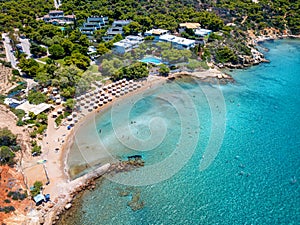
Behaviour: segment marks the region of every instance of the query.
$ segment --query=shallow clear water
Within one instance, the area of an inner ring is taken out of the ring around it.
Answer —
[[[77,136],[79,146],[76,157],[69,158],[69,165],[80,163],[79,154],[89,162],[103,162],[126,157],[132,154],[142,154],[145,160],[145,167],[135,172],[120,174],[113,178],[105,179],[94,191],[85,193],[79,207],[67,224],[299,224],[300,220],[300,64],[300,42],[295,40],[281,40],[264,44],[271,50],[265,54],[271,63],[233,72],[236,83],[220,87],[208,84],[200,84],[191,80],[173,82],[147,92],[133,105],[134,99],[129,99],[123,104],[119,104],[82,128]],[[144,204],[142,209],[134,211],[128,205],[133,197]],[[106,151],[105,159],[95,159]],[[132,184],[149,184],[145,186],[127,185]],[[209,167],[200,169],[205,162]],[[82,148],[90,145],[95,147]]]

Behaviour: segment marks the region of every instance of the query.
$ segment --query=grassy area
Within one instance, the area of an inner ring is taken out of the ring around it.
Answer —
[[[59,60],[55,60],[55,62],[60,63],[58,64],[64,65],[64,59],[57,59]],[[46,62],[49,58],[49,57],[46,57],[42,58],[37,59],[44,62]]]
[[[46,60],[50,58],[49,57],[46,57],[42,58],[37,59],[44,62],[48,61]]]

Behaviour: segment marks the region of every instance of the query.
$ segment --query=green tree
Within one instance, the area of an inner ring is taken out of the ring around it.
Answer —
[[[52,58],[56,59],[60,59],[64,57],[65,55],[65,51],[63,47],[59,44],[54,44],[50,46],[48,50],[49,50],[49,54],[50,53]]]
[[[29,91],[28,96],[27,100],[28,98],[29,103],[37,105],[41,103],[45,103],[47,99],[47,96],[44,94],[40,92],[31,90],[32,91]]]
[[[90,58],[84,55],[79,52],[74,52],[70,55],[72,56],[67,56],[64,60],[66,65],[75,65],[79,68],[83,70],[85,70],[89,67],[90,63]]]
[[[20,67],[22,71],[23,72],[29,76],[31,77],[35,77],[37,73],[39,70],[39,65],[34,59],[30,58],[31,59],[27,59],[24,57],[22,58],[21,58],[19,63],[18,65],[19,69]]]
[[[97,47],[97,54],[101,55],[100,56],[104,55],[109,52],[111,51],[106,47],[104,43],[100,43]]]
[[[142,26],[137,22],[134,21],[132,22],[127,25],[123,27],[124,34],[127,35],[136,35],[141,32],[143,31],[142,28]]]
[[[43,186],[43,185],[41,181],[35,181],[33,187],[30,192],[33,197],[39,194],[40,194],[41,189]]]
[[[30,49],[30,50],[33,55],[37,57],[41,57],[47,55],[47,49],[33,42],[31,42]]]
[[[133,79],[137,79],[146,77],[149,75],[149,71],[147,67],[147,64],[142,62],[137,62],[128,66],[123,67],[117,72],[119,73],[114,74],[112,77],[113,80],[119,80],[125,78],[129,80]]]
[[[6,146],[2,146],[1,148],[0,146],[0,165],[5,165],[5,164],[9,165],[13,165],[14,163],[14,159],[15,155],[10,148]]]
[[[159,72],[160,75],[164,76],[168,76],[170,72],[169,66],[168,68],[165,64],[161,64],[163,65],[160,65]]]
[[[6,127],[4,128],[0,128],[0,146],[13,146],[17,144],[16,141],[16,137],[17,139],[16,135],[15,135]]]
[[[67,111],[72,111],[74,109],[76,102],[74,99],[67,99],[65,103],[64,104],[64,108],[65,106]]]

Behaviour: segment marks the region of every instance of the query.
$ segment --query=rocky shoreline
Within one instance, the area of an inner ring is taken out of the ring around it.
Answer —
[[[68,184],[69,192],[65,194],[59,196],[54,202],[44,203],[44,205],[38,206],[37,210],[39,211],[39,220],[37,224],[43,224],[47,225],[54,224],[58,224],[60,221],[62,213],[63,214],[72,207],[73,200],[81,193],[86,190],[93,190],[96,186],[96,180],[104,175],[112,175],[116,173],[122,172],[126,172],[144,166],[144,162],[141,157],[130,157],[125,161],[120,161],[116,163],[111,164],[109,163],[102,166],[94,170],[87,174],[72,181]]]
[[[241,62],[236,64],[228,63],[220,63],[216,65],[220,69],[224,68],[235,69],[241,69],[249,67],[260,64],[261,63],[267,63],[271,62],[269,60],[265,58],[264,54],[258,50],[257,49],[258,46],[262,43],[266,41],[271,41],[279,39],[285,39],[289,38],[294,39],[299,39],[300,35],[295,35],[285,34],[287,35],[281,34],[270,34],[272,35],[267,35],[251,37],[249,35],[248,46],[251,50],[251,55],[238,55],[238,61]]]

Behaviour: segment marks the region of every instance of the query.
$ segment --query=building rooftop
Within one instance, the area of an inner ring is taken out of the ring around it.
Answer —
[[[35,105],[31,104],[27,101],[22,104],[16,107],[16,109],[21,109],[25,111],[27,113],[32,112],[36,115],[37,115],[53,107],[52,105],[44,103],[38,104],[40,105]]]
[[[49,13],[63,13],[63,11],[59,10],[50,10]]]
[[[188,39],[180,37],[179,37],[172,35],[167,34],[165,35],[161,35],[159,39],[165,41],[174,43],[178,44],[185,45],[187,46],[195,43],[195,40]]]
[[[213,30],[203,29],[198,29],[195,31],[195,35],[201,36],[205,36],[211,33],[212,31]]]
[[[150,30],[145,32],[145,34],[148,34],[153,35],[151,34],[155,35],[159,35],[164,34],[170,32],[168,30],[162,29],[152,29]]]
[[[36,203],[41,203],[39,202],[45,201],[45,196],[43,194],[39,194],[33,197],[33,198]]]
[[[184,27],[188,29],[196,29],[200,27],[200,24],[198,23],[180,23],[179,25],[180,27]]]

